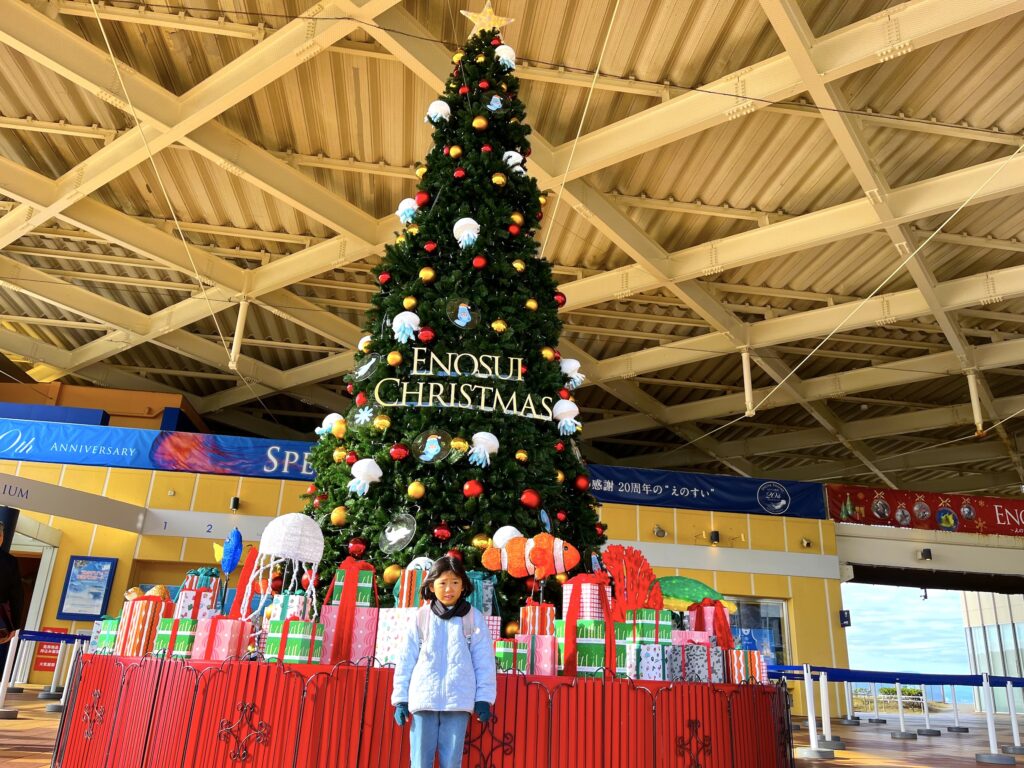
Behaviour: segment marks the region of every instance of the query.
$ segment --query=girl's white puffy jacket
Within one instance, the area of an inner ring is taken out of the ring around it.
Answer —
[[[427,711],[473,711],[475,701],[484,701],[492,705],[496,697],[496,666],[491,636],[482,612],[472,607],[474,631],[467,643],[462,618],[454,617],[446,621],[430,612],[428,625],[422,644],[416,622],[411,625],[397,663],[391,700],[393,705],[407,701],[410,712]]]

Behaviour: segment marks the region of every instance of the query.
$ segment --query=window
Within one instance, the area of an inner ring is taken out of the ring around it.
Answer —
[[[738,605],[738,613],[729,615],[736,648],[761,651],[768,664],[788,665],[788,638],[785,605],[785,601],[749,598],[728,598]]]
[[[1021,672],[1018,662],[1018,656],[1014,639],[1014,628],[1012,624],[1001,624],[999,629],[1002,642],[1003,658],[1007,676],[1020,676]]]

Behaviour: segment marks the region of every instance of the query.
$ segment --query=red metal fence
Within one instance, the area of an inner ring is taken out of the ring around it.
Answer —
[[[408,729],[395,726],[389,701],[393,669],[340,664],[333,668],[244,661],[197,663],[153,658],[137,659],[86,655],[74,672],[54,754],[53,768],[208,768],[242,766],[256,768],[396,768],[408,765]],[[473,719],[467,739],[463,768],[792,768],[789,715],[785,688],[762,685],[719,685],[541,677],[499,674],[495,719],[485,727]]]

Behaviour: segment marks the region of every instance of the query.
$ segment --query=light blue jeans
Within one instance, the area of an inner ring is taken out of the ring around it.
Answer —
[[[440,755],[440,768],[460,768],[462,761],[465,736],[470,716],[469,712],[454,712],[422,711],[413,713],[410,735],[410,750],[411,768],[433,768],[435,752]]]

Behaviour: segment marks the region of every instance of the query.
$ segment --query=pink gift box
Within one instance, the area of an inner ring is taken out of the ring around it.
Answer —
[[[375,653],[379,612],[379,608],[356,606],[351,628],[339,628],[338,623],[341,605],[327,605],[322,608],[320,616],[323,627],[323,650],[320,663],[333,664],[345,661],[354,662],[373,659]],[[350,631],[351,645],[347,654],[342,654],[339,645],[340,636],[339,632]]]
[[[249,621],[242,619],[231,619],[221,616],[198,620],[191,658],[195,660],[222,660],[232,658],[239,658],[246,653],[252,627]]]
[[[524,673],[536,675],[557,675],[557,641],[554,635],[532,635],[517,634],[515,639],[521,648],[520,652],[525,652],[526,658]]]
[[[672,645],[678,646],[682,646],[688,643],[695,643],[705,645],[709,643],[711,639],[710,633],[702,631],[676,630],[674,628],[671,632],[671,639]]]
[[[178,593],[175,604],[174,618],[197,619],[211,618],[219,613],[215,606],[217,593],[214,588],[181,588]]]
[[[612,596],[611,587],[605,584],[591,583],[574,583],[574,579],[570,579],[562,587],[562,613],[563,617],[567,615],[574,590],[580,590],[580,602],[578,619],[593,620],[604,620],[604,604],[610,605]]]
[[[502,620],[500,616],[486,616],[486,621],[492,641],[496,641],[501,639],[502,625]]]

